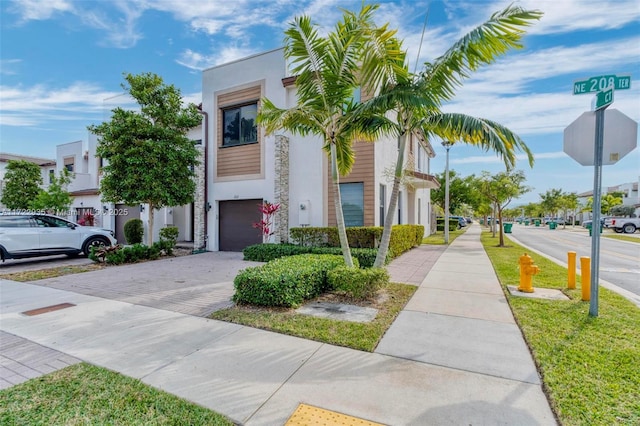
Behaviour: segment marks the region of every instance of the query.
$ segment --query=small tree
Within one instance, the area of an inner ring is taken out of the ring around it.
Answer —
[[[253,227],[259,230],[264,242],[269,242],[271,236],[275,233],[275,229],[273,227],[275,216],[280,207],[280,203],[273,204],[265,201],[257,206],[262,215],[262,219],[258,222],[252,224]]]
[[[634,217],[635,215],[635,207],[633,206],[617,205],[613,207],[609,210],[609,211],[611,215],[618,216],[627,217],[625,216]]]
[[[127,220],[124,226],[124,235],[126,240],[128,244],[138,244],[142,242],[144,230],[142,220],[135,218]]]
[[[153,233],[154,211],[162,207],[183,205],[193,201],[196,185],[194,179],[193,167],[198,163],[198,150],[186,135],[188,130],[199,125],[201,118],[196,105],[192,103],[183,108],[180,90],[172,85],[165,85],[161,77],[151,73],[137,75],[125,74],[127,84],[121,86],[140,104],[140,111],[133,111],[115,107],[111,120],[102,124],[89,126],[89,130],[100,137],[96,153],[107,161],[100,184],[103,201],[131,204],[148,204],[149,225],[148,246],[153,244]]]
[[[490,175],[489,172],[483,172],[482,177],[482,182],[480,190],[490,201],[497,212],[497,216],[500,224],[499,229],[499,235],[500,239],[499,246],[504,248],[504,239],[502,221],[502,214],[505,207],[515,198],[531,190],[529,187],[523,185],[526,179],[523,171],[507,172],[499,173],[495,175]]]
[[[36,164],[22,160],[9,160],[5,169],[4,184],[1,202],[9,209],[13,210],[30,208],[31,203],[35,200],[41,190],[42,179],[40,167]]]
[[[58,177],[53,176],[47,190],[40,190],[37,196],[30,205],[30,208],[36,210],[43,210],[65,216],[69,210],[73,200],[67,189],[74,175],[65,168],[60,172]]]

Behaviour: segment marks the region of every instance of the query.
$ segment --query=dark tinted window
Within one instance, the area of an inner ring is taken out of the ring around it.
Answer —
[[[0,227],[7,227],[14,228],[21,227],[19,228],[36,226],[34,221],[31,220],[30,216],[24,216],[17,215],[13,216],[0,216]]]

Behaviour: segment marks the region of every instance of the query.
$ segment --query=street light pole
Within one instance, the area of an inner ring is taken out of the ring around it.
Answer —
[[[444,213],[445,217],[444,226],[444,243],[449,245],[449,152],[450,148],[454,143],[450,141],[443,141],[442,144],[446,150],[446,155],[445,178],[445,209]]]

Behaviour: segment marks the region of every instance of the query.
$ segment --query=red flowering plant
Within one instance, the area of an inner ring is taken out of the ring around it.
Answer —
[[[90,213],[86,213],[83,217],[82,219],[84,220],[84,224],[80,224],[83,225],[90,226],[94,226],[95,221],[95,217],[94,214]]]
[[[258,222],[252,224],[253,227],[260,230],[260,232],[263,237],[263,242],[269,242],[270,237],[275,233],[275,229],[273,227],[274,216],[280,207],[280,203],[272,204],[265,200],[262,204],[258,204],[259,210],[262,215],[262,219]]]

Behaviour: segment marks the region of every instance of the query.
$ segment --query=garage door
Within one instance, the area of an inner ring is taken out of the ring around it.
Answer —
[[[259,199],[253,199],[249,200],[219,201],[219,251],[240,251],[250,245],[262,243],[262,237],[259,230],[251,226],[255,223],[259,222],[262,218],[261,214],[258,209],[263,200]]]

